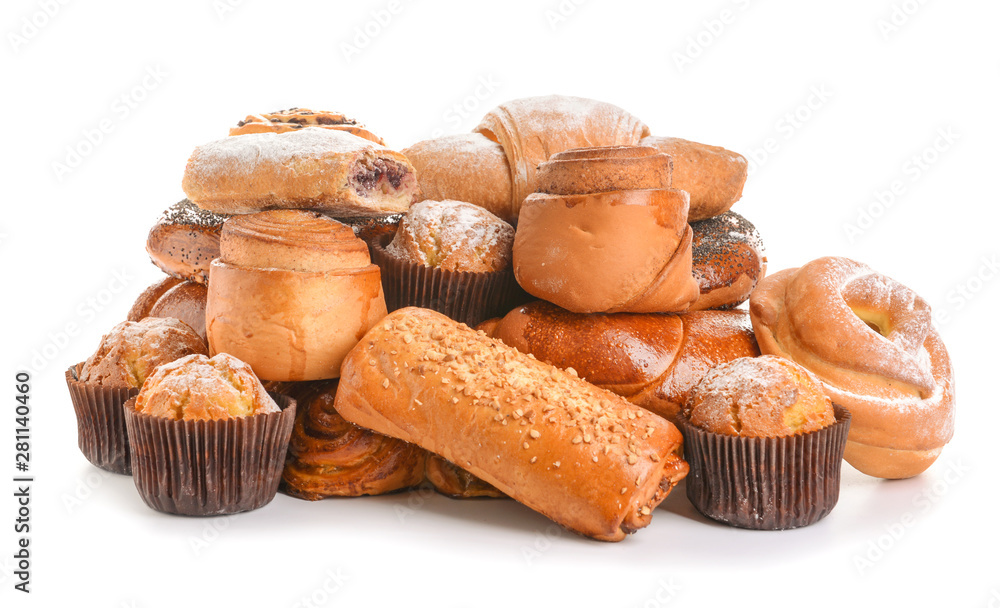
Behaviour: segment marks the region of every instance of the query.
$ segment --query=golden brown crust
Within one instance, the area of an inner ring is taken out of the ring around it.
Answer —
[[[851,411],[852,420],[846,457],[860,471],[879,477],[896,478],[915,476],[931,465],[954,432],[954,376],[948,352],[932,324],[929,305],[912,290],[858,262],[844,258],[830,257],[817,259],[800,268],[781,271],[763,279],[749,299],[751,317],[762,352],[787,357],[819,376],[830,399]]]
[[[743,311],[706,311],[675,315],[649,314],[574,314],[548,303],[539,301],[516,308],[501,319],[480,324],[479,328],[509,345],[563,369],[572,368],[587,381],[617,394],[673,422],[691,390],[711,367],[734,359],[759,355],[747,313]]]
[[[221,245],[222,257],[213,262],[205,323],[212,353],[227,352],[249,363],[261,379],[281,381],[315,380],[338,377],[341,360],[368,328],[386,313],[379,268],[370,262],[366,245],[345,226],[333,220],[302,211],[278,211],[231,219],[224,228]],[[229,256],[238,261],[231,264]]]
[[[193,329],[183,322],[174,318],[151,318],[134,321],[125,321],[115,326],[108,334],[104,335],[97,351],[83,364],[79,377],[80,381],[109,387],[136,388],[142,387],[144,382],[158,367],[182,357],[193,354],[207,354],[205,343]]]
[[[275,389],[296,399],[298,408],[289,446],[288,458],[283,471],[281,489],[290,495],[307,500],[317,500],[334,496],[379,495],[418,485],[424,478],[424,468],[428,453],[417,446],[365,429],[346,421],[334,408],[337,380],[300,383],[283,383]]]
[[[136,412],[148,415],[175,420],[219,420],[279,412],[280,408],[267,393],[248,365],[234,357],[222,353],[211,358],[201,354],[194,354],[160,366],[149,378],[136,398],[134,406]]]
[[[577,148],[555,154],[539,166],[536,176],[538,192],[563,195],[642,189],[665,189],[671,186],[672,163],[670,157],[651,147],[633,146]]]
[[[405,211],[418,196],[418,184],[412,167],[402,154],[344,132],[317,128],[306,128],[284,133],[261,133],[229,137],[197,147],[188,161],[182,185],[188,198],[200,207],[217,213],[234,214],[254,213],[271,209],[308,209],[346,216]]]
[[[279,133],[297,130],[308,127],[318,127],[328,129],[344,131],[373,142],[380,145],[384,145],[382,138],[370,132],[355,120],[347,117],[343,113],[320,111],[314,111],[303,108],[292,108],[275,112],[249,115],[229,131],[229,136],[257,133],[274,132]]]
[[[181,320],[197,333],[204,343],[207,344],[207,336],[205,324],[205,313],[207,302],[207,289],[204,285],[171,277],[167,277],[161,281],[148,287],[137,299],[128,313],[127,320],[135,322],[148,317],[173,318]]]
[[[692,391],[684,409],[684,416],[695,426],[714,433],[746,437],[782,437],[813,432],[835,423],[834,409],[830,400],[823,392],[821,384],[802,367],[786,359],[769,355],[759,357],[740,358],[717,366],[708,372]]]
[[[760,279],[766,274],[767,261],[762,240],[754,225],[738,214],[728,211],[714,217],[692,223],[692,273],[699,286],[699,297],[691,306],[690,310],[727,309],[734,308],[747,300]]]
[[[438,492],[452,498],[507,498],[504,494],[491,485],[483,481],[477,477],[435,454],[430,454],[426,461],[425,472],[426,478]]]
[[[393,240],[384,250],[389,254],[406,261],[444,270],[462,272],[496,272],[509,268],[514,235],[514,228],[482,207],[458,201],[436,201],[426,200],[412,205],[402,220]]]
[[[513,254],[514,271],[519,284],[530,294],[575,312],[672,312],[685,310],[698,297],[698,286],[691,273],[691,230],[687,222],[687,195],[680,190],[659,189],[655,190],[629,190],[579,195],[533,194],[524,202],[515,236]]]
[[[649,523],[652,511],[688,470],[678,454],[682,444],[679,431],[667,421],[552,366],[539,361],[433,311],[405,307],[380,321],[345,358],[335,406],[345,418],[365,427],[418,444],[469,471],[506,494],[576,532],[602,540],[618,540]]]
[[[155,265],[171,276],[203,284],[207,282],[211,261],[219,256],[219,241],[223,222],[228,216],[214,213],[202,209],[185,198],[166,210],[150,231],[147,240],[146,249]]]
[[[684,190],[690,194],[689,222],[706,219],[727,211],[741,196],[748,172],[746,157],[721,147],[708,145],[672,137],[647,136],[640,141],[639,145],[655,147],[673,159],[673,187]]]

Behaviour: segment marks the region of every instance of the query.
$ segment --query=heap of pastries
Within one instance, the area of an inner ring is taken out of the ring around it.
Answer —
[[[648,525],[656,508],[687,475],[686,495],[706,517],[749,528],[780,529],[808,525],[827,515],[837,503],[841,457],[871,476],[910,477],[928,468],[952,436],[954,393],[952,367],[924,300],[893,280],[849,259],[825,258],[769,276],[761,237],[751,222],[729,209],[740,199],[747,174],[746,158],[723,148],[652,134],[646,123],[615,105],[576,97],[552,96],[508,101],[488,113],[473,133],[423,141],[396,153],[365,127],[339,113],[299,109],[248,116],[221,139],[194,148],[183,174],[185,200],[167,209],[149,233],[146,251],[167,276],[141,293],[128,316],[89,360],[66,371],[80,426],[80,447],[95,465],[133,475],[147,505],[168,512],[203,516],[259,508],[278,490],[306,500],[391,493],[427,484],[449,497],[511,497],[578,534],[614,542]]]

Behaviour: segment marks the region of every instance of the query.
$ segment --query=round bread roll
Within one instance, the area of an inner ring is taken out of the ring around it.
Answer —
[[[341,360],[373,324],[387,314],[378,267],[371,263],[367,247],[347,226],[322,215],[306,211],[279,210],[232,218],[224,225],[221,241],[221,257],[212,263],[206,314],[207,332],[212,353],[227,352],[247,362],[261,379],[277,381],[315,380],[339,377]]]
[[[142,414],[175,420],[225,420],[233,418],[280,412],[280,408],[268,394],[248,365],[236,358],[223,353],[210,358],[202,354],[193,354],[161,366],[152,374],[136,398],[134,409]]]
[[[308,209],[344,216],[404,212],[418,196],[419,189],[413,168],[402,154],[345,132],[318,128],[305,128],[283,133],[259,133],[229,137],[197,147],[188,161],[182,184],[187,197],[200,207],[217,213],[232,214],[254,213],[270,209]]]
[[[482,207],[454,200],[436,201],[425,200],[412,206],[402,220],[394,238],[385,249],[389,254],[411,262],[444,270],[464,272],[496,272],[509,267],[514,233],[514,228]]]
[[[182,321],[174,318],[147,318],[137,321],[126,321],[117,325],[103,337],[97,351],[88,358],[81,368],[78,379],[82,382],[111,387],[123,387],[140,388],[157,367],[191,354],[207,354],[205,343],[195,331]]]
[[[726,309],[734,308],[747,300],[760,279],[766,274],[767,261],[762,240],[754,225],[737,213],[727,211],[717,216],[692,223],[692,273],[699,286],[700,294],[689,310]]]
[[[153,263],[170,276],[203,284],[207,282],[211,261],[219,256],[219,241],[222,225],[228,216],[211,212],[200,208],[189,200],[185,199],[167,209],[152,228],[147,238],[146,249]]]
[[[669,156],[651,147],[635,146],[612,146],[608,147],[579,148],[554,154],[544,163],[540,165],[536,174],[537,192],[566,195],[641,189],[662,189],[671,187],[672,162]]]
[[[921,473],[935,461],[952,436],[954,428],[954,375],[949,355],[937,331],[932,326],[930,305],[911,289],[861,263],[846,258],[828,257],[815,260],[799,268],[784,270],[764,278],[750,297],[750,315],[761,352],[791,359],[815,374],[834,403],[848,409],[853,417],[844,458],[857,469],[869,475],[886,478],[907,478]]]
[[[204,285],[171,277],[167,277],[143,291],[134,303],[127,316],[128,321],[137,321],[150,317],[179,319],[192,328],[207,345],[207,336],[205,324],[205,315],[208,289]]]
[[[836,420],[831,400],[823,393],[822,386],[801,366],[780,357],[766,355],[759,357],[744,357],[717,366],[708,372],[691,392],[684,414],[691,424],[710,432],[743,437],[781,437],[812,432],[833,424]]]

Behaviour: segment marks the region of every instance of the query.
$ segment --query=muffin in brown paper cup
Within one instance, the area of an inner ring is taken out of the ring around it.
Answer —
[[[432,309],[472,327],[487,319],[504,314],[514,307],[523,293],[516,281],[511,266],[499,272],[465,272],[444,270],[400,259],[387,252],[386,248],[393,238],[394,234],[383,234],[372,243],[372,261],[379,266],[387,308],[389,312],[409,306],[414,306]]]
[[[835,423],[813,432],[782,437],[741,437],[712,432],[694,426],[682,412],[679,416],[678,425],[684,437],[684,456],[691,468],[686,480],[687,496],[697,510],[707,517],[735,527],[759,530],[782,530],[809,526],[831,513],[839,498],[841,464],[850,424],[850,412],[834,403]]]
[[[277,493],[296,409],[295,399],[276,393],[269,393],[282,411],[274,413],[265,413],[219,420],[176,420],[139,413],[135,408],[135,397],[123,406],[130,444],[135,485],[144,502],[155,510],[167,513],[194,516],[208,516],[238,513],[259,508],[269,503]]]
[[[67,369],[65,375],[66,381],[77,420],[79,448],[83,454],[94,466],[113,473],[129,475],[132,471],[130,460],[130,450],[123,409],[123,404],[138,394],[140,388],[110,387],[78,381],[83,362]]]

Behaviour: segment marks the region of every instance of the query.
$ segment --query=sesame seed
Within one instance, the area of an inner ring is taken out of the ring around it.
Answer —
[[[533,438],[538,438],[542,435],[541,434],[538,430],[532,429],[529,433],[529,435]]]
[[[583,437],[583,439],[584,443],[588,443],[588,444],[592,441],[593,437],[590,433],[585,433]]]
[[[407,333],[403,335],[403,339],[404,343],[409,344],[413,342],[414,338],[411,334]]]
[[[559,468],[561,464],[561,462],[559,461],[555,461],[553,464],[553,465],[555,468]]]
[[[528,449],[530,446],[528,442],[524,442],[523,444],[523,448],[526,449]]]
[[[390,385],[390,382],[388,378],[387,378],[383,380],[382,384],[383,388],[388,389]]]
[[[650,454],[650,456],[651,462],[658,462],[660,461],[660,457],[655,453]]]
[[[533,456],[530,460],[529,462],[532,464],[536,463],[538,459],[538,457],[537,456]]]
[[[620,494],[624,495],[627,491],[627,489],[626,487],[622,487],[620,491]]]
[[[581,443],[583,439],[582,436],[578,435],[572,439],[572,444],[577,444]]]
[[[633,465],[637,463],[638,459],[636,455],[630,453],[627,458],[629,465]]]
[[[644,516],[646,516],[650,515],[651,511],[649,507],[647,506],[643,506],[640,511],[640,513]]]
[[[594,456],[592,459],[594,463],[598,462],[598,456]]]

